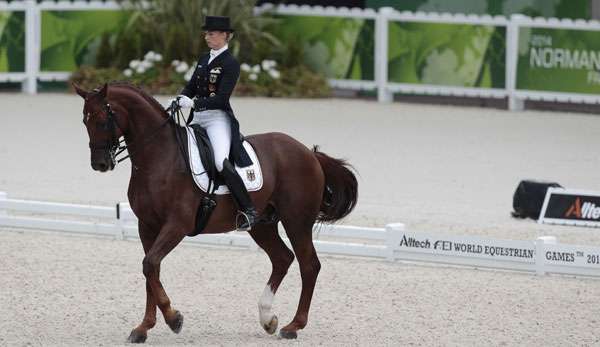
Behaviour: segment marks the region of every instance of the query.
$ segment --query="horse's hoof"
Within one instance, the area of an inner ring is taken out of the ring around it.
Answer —
[[[280,338],[287,339],[296,339],[297,337],[297,332],[295,331],[287,331],[282,329],[279,333]]]
[[[278,319],[276,315],[274,315],[271,320],[268,324],[263,324],[263,327],[266,332],[271,335],[275,333],[277,329],[278,325]]]
[[[174,333],[178,334],[182,329],[183,321],[183,316],[179,311],[175,311],[175,318],[171,321],[167,323],[168,325]]]
[[[138,332],[135,328],[131,333],[127,340],[130,343],[143,343],[145,342],[147,338],[147,334],[145,333]]]

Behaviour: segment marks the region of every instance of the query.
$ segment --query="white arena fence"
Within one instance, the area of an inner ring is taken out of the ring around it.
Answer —
[[[600,22],[550,18],[531,18],[520,15],[514,15],[509,18],[502,16],[425,13],[399,12],[389,7],[384,7],[376,11],[372,9],[355,9],[313,6],[279,5],[266,4],[256,8],[256,12],[271,10],[283,15],[340,17],[351,18],[370,19],[375,21],[375,44],[374,61],[375,81],[331,79],[330,84],[335,87],[358,90],[377,90],[378,101],[387,102],[392,101],[393,93],[411,93],[433,95],[495,98],[508,98],[510,110],[522,109],[525,99],[583,103],[600,103],[600,95],[593,93],[586,94],[527,90],[519,90],[516,85],[518,71],[517,66],[520,33],[525,29],[534,28],[565,29],[600,31]],[[489,25],[506,28],[505,88],[478,88],[406,83],[393,83],[388,80],[388,25],[390,21],[405,22],[424,22],[475,25]],[[0,0],[0,11],[25,11],[25,42],[25,71],[17,73],[0,73],[0,82],[22,82],[24,92],[36,94],[38,81],[67,81],[70,75],[70,71],[40,72],[41,35],[41,11],[48,10],[74,11],[79,10],[119,10],[119,5],[113,1],[42,1],[27,0],[7,2]]]
[[[600,276],[600,248],[574,245],[558,244],[555,237],[544,236],[534,240],[509,240],[493,239],[470,236],[450,236],[406,231],[403,223],[387,224],[385,228],[371,228],[335,225],[316,225],[314,231],[315,247],[318,252],[337,255],[378,258],[390,261],[407,261],[520,271],[542,275],[548,273],[591,276]],[[113,237],[117,239],[138,239],[137,220],[128,203],[120,203],[113,207],[107,207],[11,199],[4,192],[0,192],[0,228],[11,228],[61,232]],[[185,239],[184,243],[235,247],[257,250],[259,246],[245,233],[231,232],[224,234],[201,235]],[[280,228],[284,241],[289,244]],[[336,241],[323,240],[325,237]]]

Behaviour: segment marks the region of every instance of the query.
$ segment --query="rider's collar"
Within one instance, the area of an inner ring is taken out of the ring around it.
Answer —
[[[218,50],[212,50],[211,48],[210,54],[210,58],[211,60],[216,58],[219,55],[228,49],[228,44],[225,44],[223,47]]]

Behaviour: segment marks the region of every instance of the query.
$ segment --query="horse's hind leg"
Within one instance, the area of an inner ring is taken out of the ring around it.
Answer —
[[[258,304],[260,323],[267,333],[272,334],[276,331],[278,323],[277,316],[272,313],[272,305],[275,294],[280,284],[287,273],[287,271],[294,259],[294,255],[281,239],[278,233],[276,222],[271,224],[261,224],[257,225],[249,232],[251,236],[260,247],[266,252],[272,263],[272,272]]]
[[[135,343],[142,343],[146,341],[147,337],[147,331],[154,327],[156,323],[156,304],[151,289],[149,281],[146,279],[146,307],[144,317],[141,324],[134,329],[132,331],[128,338],[128,342]],[[149,229],[144,227],[140,220],[139,225],[140,237],[145,254],[147,254],[155,240],[156,236],[151,234]]]
[[[301,219],[287,219],[283,218],[282,222],[285,228],[287,236],[290,240],[299,264],[302,282],[302,288],[299,303],[296,314],[292,322],[280,330],[280,337],[285,338],[292,339],[297,337],[297,331],[304,328],[307,323],[309,310],[316,281],[321,265],[317,256],[312,240],[312,228],[315,218]]]

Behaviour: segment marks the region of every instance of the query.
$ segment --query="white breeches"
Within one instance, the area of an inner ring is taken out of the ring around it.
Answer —
[[[221,110],[207,110],[200,112],[194,112],[194,116],[192,122],[189,124],[198,124],[206,129],[209,138],[213,147],[216,167],[220,173],[223,169],[223,163],[224,159],[228,159],[231,143],[231,125],[227,113]]]

